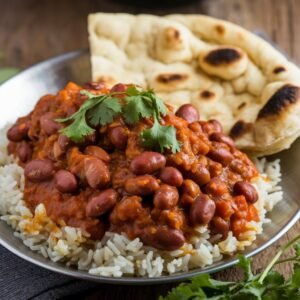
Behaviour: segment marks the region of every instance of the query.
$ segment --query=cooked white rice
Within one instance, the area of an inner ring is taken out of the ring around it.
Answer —
[[[242,234],[242,240],[238,241],[230,231],[227,239],[214,245],[209,241],[216,237],[211,237],[209,231],[204,225],[197,228],[198,234],[188,243],[178,250],[170,252],[157,250],[143,245],[139,238],[130,241],[125,235],[107,232],[101,241],[96,242],[89,239],[88,234],[77,228],[70,227],[63,224],[57,225],[47,216],[45,208],[42,203],[36,207],[34,214],[27,208],[23,199],[24,179],[23,169],[6,153],[6,129],[1,129],[0,135],[0,218],[14,228],[16,236],[22,239],[24,244],[32,250],[55,262],[62,262],[76,267],[81,270],[85,270],[94,275],[118,277],[127,276],[157,277],[161,275],[187,271],[194,268],[202,268],[222,259],[222,254],[231,254],[252,244],[257,234],[261,234],[263,224],[271,221],[266,218],[266,213],[271,210],[284,196],[279,183],[281,179],[280,164],[279,159],[269,163],[264,158],[260,160],[255,160],[257,167],[262,175],[253,182],[258,191],[259,199],[255,205],[259,214],[260,222],[248,222],[248,231]]]

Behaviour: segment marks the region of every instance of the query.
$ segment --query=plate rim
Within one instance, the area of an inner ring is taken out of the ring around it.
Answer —
[[[107,277],[89,274],[88,272],[69,268],[62,263],[52,262],[54,265],[50,265],[51,260],[47,263],[36,259],[25,254],[24,252],[13,246],[6,240],[5,240],[0,233],[0,244],[9,251],[28,262],[48,270],[75,278],[102,283],[128,285],[147,285],[167,283],[182,281],[194,276],[202,274],[214,273],[233,266],[238,262],[238,258],[232,258],[222,264],[215,266],[209,266],[205,268],[198,268],[189,271],[171,275],[166,275],[159,277],[150,278],[146,277]],[[86,48],[84,49],[76,50],[57,55],[50,58],[34,64],[18,73],[18,74],[5,81],[0,85],[0,89],[7,84],[8,84],[16,78],[22,76],[36,68],[42,68],[52,63],[58,63],[61,61],[71,60],[87,54],[90,51]],[[282,237],[300,218],[300,209],[299,207],[290,220],[271,238],[266,242],[258,247],[249,251],[250,252],[243,254],[247,257],[251,257],[261,252],[269,247]],[[5,222],[6,221],[0,220],[8,226],[13,235],[14,229]],[[22,240],[17,237],[13,236],[13,238],[18,239],[22,244]],[[39,255],[38,252],[33,251],[28,248],[28,250]]]

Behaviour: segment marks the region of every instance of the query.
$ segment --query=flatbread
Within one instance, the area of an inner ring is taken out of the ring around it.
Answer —
[[[176,108],[184,103],[192,103],[198,108],[202,119],[218,119],[222,124],[225,131],[231,135],[239,148],[259,156],[272,154],[290,147],[291,143],[300,135],[300,70],[267,42],[246,30],[229,22],[200,15],[170,15],[163,17],[148,15],[140,15],[97,13],[89,16],[88,26],[90,43],[93,80],[105,82],[110,85],[117,83],[134,83],[146,88],[152,88],[166,101]]]

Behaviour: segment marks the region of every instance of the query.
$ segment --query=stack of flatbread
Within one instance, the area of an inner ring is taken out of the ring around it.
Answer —
[[[257,36],[234,24],[202,15],[171,15],[163,17],[148,15],[113,14],[97,13],[89,16],[89,32],[93,80],[103,82],[112,85],[116,83],[134,83],[146,88],[152,88],[167,102],[177,107],[185,103],[191,103],[197,107],[203,120],[216,119],[221,122],[225,130],[235,141],[239,148],[259,156],[275,153],[290,147],[291,143],[300,135],[300,70],[269,44]]]

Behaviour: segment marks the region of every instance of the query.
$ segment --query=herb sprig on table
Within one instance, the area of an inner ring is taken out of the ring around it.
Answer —
[[[165,149],[169,149],[174,153],[180,150],[180,144],[176,137],[176,131],[175,127],[162,125],[160,124],[162,117],[166,115],[168,110],[162,100],[152,91],[143,91],[131,85],[125,92],[114,92],[102,95],[96,95],[84,90],[80,93],[88,97],[78,111],[69,117],[55,120],[61,123],[70,123],[68,126],[61,130],[61,132],[75,142],[81,142],[89,135],[96,131],[92,126],[106,125],[112,122],[114,118],[119,115],[123,115],[125,122],[129,125],[133,125],[145,118],[152,118],[153,122],[153,126],[141,132],[141,141],[143,146],[163,152]],[[125,95],[121,102],[117,96]]]
[[[251,261],[244,256],[239,257],[238,267],[242,269],[244,273],[244,279],[238,282],[226,282],[214,280],[207,274],[196,276],[190,279],[189,283],[182,283],[178,286],[170,291],[166,297],[160,297],[159,300],[200,300],[204,299],[217,300],[287,300],[300,300],[300,235],[282,247],[261,274],[253,275],[251,268]],[[283,263],[294,262],[293,273],[287,280],[278,272],[274,270],[274,266]],[[294,247],[294,255],[281,260],[280,258],[290,247]]]

